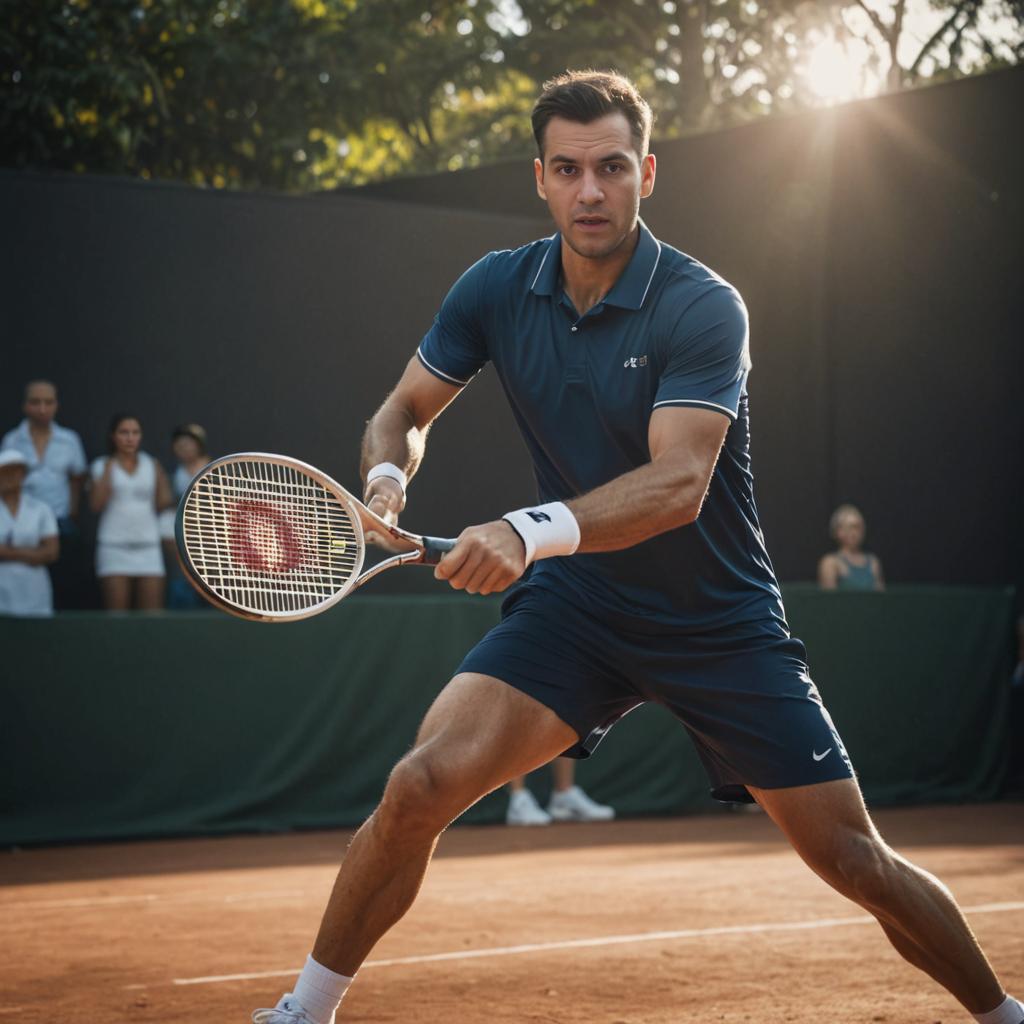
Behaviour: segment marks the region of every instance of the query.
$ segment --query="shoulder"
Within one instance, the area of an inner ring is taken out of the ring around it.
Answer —
[[[68,428],[56,423],[52,424],[53,437],[62,441],[78,447],[82,444],[80,436],[75,430]]]
[[[536,240],[514,249],[495,250],[488,253],[471,268],[486,277],[487,284],[499,287],[506,286],[521,282],[530,287],[548,261],[550,252],[554,245],[552,237]]]
[[[0,448],[9,448],[18,446],[18,442],[27,436],[27,426],[26,421],[23,421],[3,435],[2,441],[0,441]]]
[[[661,285],[658,291],[658,304],[664,304],[667,312],[674,312],[678,315],[687,312],[703,316],[723,315],[742,319],[745,324],[747,317],[746,308],[738,289],[719,274],[693,257],[662,242],[659,269]]]
[[[90,465],[90,471],[93,476],[97,476],[101,475],[110,456],[99,456],[94,459]]]

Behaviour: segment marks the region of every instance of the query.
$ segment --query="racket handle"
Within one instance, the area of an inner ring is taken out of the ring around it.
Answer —
[[[456,540],[431,537],[423,537],[424,556],[421,564],[432,566],[438,564],[444,554],[453,549],[456,544]]]

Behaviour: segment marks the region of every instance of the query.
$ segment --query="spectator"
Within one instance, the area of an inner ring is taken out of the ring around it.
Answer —
[[[180,499],[190,481],[209,461],[206,430],[195,422],[177,426],[172,433],[172,449],[178,464],[175,469],[172,482],[175,498]]]
[[[47,504],[25,493],[23,486],[28,474],[28,459],[18,450],[8,449],[0,452],[0,614],[24,616],[50,616],[53,612],[51,581],[46,566],[55,560],[59,553],[58,525],[55,515]]]
[[[192,478],[209,462],[206,431],[199,424],[190,423],[177,426],[172,433],[172,447],[177,463],[172,476],[172,486],[175,503],[179,501]],[[177,562],[174,533],[174,513],[172,509],[161,513],[161,533],[167,564],[167,604],[170,609],[185,610],[208,607],[206,603],[183,575]]]
[[[83,559],[77,523],[82,485],[87,471],[86,457],[79,434],[54,422],[58,404],[56,385],[46,380],[33,380],[25,386],[23,410],[26,416],[19,425],[5,435],[0,443],[1,451],[18,450],[25,458],[28,471],[23,490],[25,494],[46,504],[56,516],[60,538],[61,558],[51,566],[55,603],[58,608],[73,607],[81,603],[75,596],[82,589]]]
[[[96,571],[100,581],[104,607],[109,610],[126,610],[132,607],[149,610],[163,608],[165,570],[161,551],[157,512],[172,505],[173,501],[166,473],[152,457],[140,450],[142,431],[139,418],[122,412],[112,418],[108,436],[109,455],[96,459],[92,465],[91,509],[100,516],[97,536]]]
[[[838,507],[830,518],[830,533],[837,543],[837,550],[823,556],[818,565],[818,577],[820,588],[828,590],[842,590],[881,591],[885,589],[881,562],[876,556],[862,549],[866,531],[865,521],[859,510],[851,504],[843,504]]]
[[[546,812],[539,804],[530,790],[525,787],[525,779],[521,776],[509,781],[510,797],[505,824],[527,826],[546,825],[554,821],[610,821],[616,816],[613,807],[597,804],[578,786],[574,785],[575,761],[570,758],[560,757],[551,762],[554,781],[554,786]]]

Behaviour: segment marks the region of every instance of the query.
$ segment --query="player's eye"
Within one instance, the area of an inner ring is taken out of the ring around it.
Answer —
[[[622,164],[618,163],[610,163],[605,165],[606,172],[613,174],[621,172],[624,169]]]
[[[572,176],[578,170],[572,165],[561,165],[556,169],[556,173],[565,176]]]

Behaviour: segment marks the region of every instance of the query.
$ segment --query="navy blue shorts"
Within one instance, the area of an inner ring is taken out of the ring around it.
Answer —
[[[646,701],[665,706],[688,730],[708,775],[715,799],[733,802],[751,802],[746,785],[766,789],[799,786],[853,777],[853,770],[841,739],[809,675],[803,643],[780,632],[765,634],[745,627],[699,635],[672,634],[640,635],[610,626],[556,593],[533,584],[519,584],[502,603],[502,620],[468,654],[457,671],[479,673],[498,678],[549,707],[578,734],[580,742],[565,752],[568,757],[587,758],[618,719]]]

